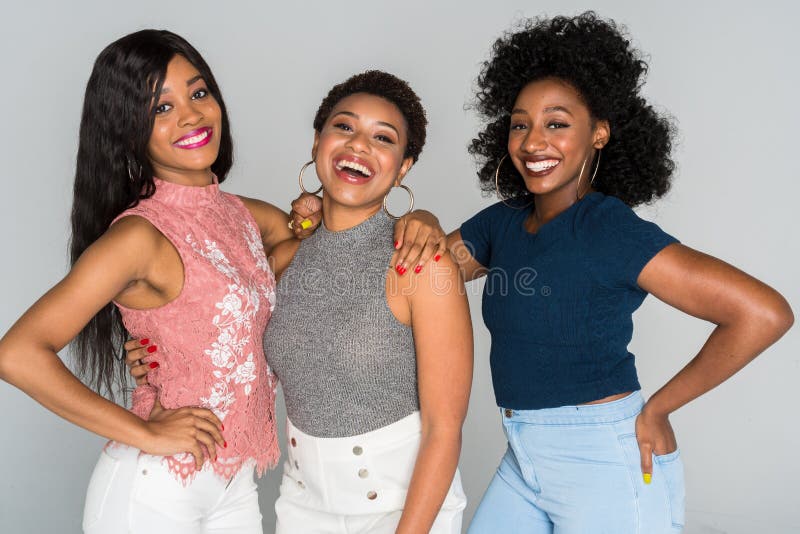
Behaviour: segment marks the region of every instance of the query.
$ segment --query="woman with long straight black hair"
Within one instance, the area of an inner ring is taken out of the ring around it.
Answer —
[[[111,440],[101,455],[88,489],[84,520],[85,532],[216,532],[261,533],[261,520],[253,474],[273,466],[279,456],[274,421],[274,380],[263,355],[260,338],[274,306],[274,278],[264,254],[292,235],[286,213],[264,202],[240,198],[218,190],[233,162],[233,147],[225,104],[211,70],[197,51],[182,38],[168,31],[142,30],[115,41],[99,54],[87,85],[81,122],[72,214],[71,272],[26,312],[0,341],[0,376],[64,418]],[[135,389],[131,412],[108,400],[125,384],[123,362],[118,358],[125,338],[146,332],[154,338],[146,342],[149,353],[161,356],[148,384]],[[56,353],[73,339],[78,369],[97,392],[86,387],[64,366]],[[154,420],[148,420],[156,400],[169,409]]]

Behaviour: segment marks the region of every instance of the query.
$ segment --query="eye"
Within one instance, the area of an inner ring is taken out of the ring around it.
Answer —
[[[527,126],[523,123],[512,123],[510,129],[513,130],[523,130],[527,128]]]
[[[192,95],[192,99],[200,99],[206,97],[209,93],[207,89],[203,88],[196,90]]]
[[[344,131],[352,131],[352,129],[348,124],[344,123],[336,123],[332,126],[335,128],[340,129]]]
[[[158,105],[154,108],[155,115],[156,114],[161,114],[166,112],[172,109],[172,105],[167,103],[163,103]]]
[[[548,123],[547,127],[551,129],[555,129],[568,128],[569,126],[570,125],[563,122],[556,121],[555,121]]]
[[[394,144],[394,140],[390,137],[386,135],[380,134],[379,134],[375,136],[376,139],[384,143],[390,144]]]

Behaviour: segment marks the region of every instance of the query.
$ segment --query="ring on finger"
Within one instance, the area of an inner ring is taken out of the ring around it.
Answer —
[[[294,220],[292,219],[290,219],[287,225],[290,230],[293,230],[293,226]]]

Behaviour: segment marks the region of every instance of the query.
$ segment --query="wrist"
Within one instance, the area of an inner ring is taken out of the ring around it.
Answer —
[[[646,418],[660,418],[667,419],[672,411],[660,397],[656,394],[647,401],[642,409],[642,415]]]
[[[151,427],[149,421],[142,420],[137,418],[138,420],[134,429],[131,440],[128,444],[142,451],[149,450],[149,446],[155,441],[155,433]]]

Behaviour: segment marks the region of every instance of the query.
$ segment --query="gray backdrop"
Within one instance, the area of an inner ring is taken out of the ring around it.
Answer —
[[[222,87],[232,119],[237,161],[224,189],[286,206],[296,194],[295,175],[310,153],[313,113],[329,86],[364,68],[383,68],[408,80],[422,97],[430,118],[429,140],[421,159],[405,183],[414,188],[420,206],[436,212],[449,230],[493,200],[481,197],[465,146],[478,127],[474,115],[463,107],[472,95],[474,78],[494,39],[518,17],[577,12],[590,8],[629,26],[635,43],[650,54],[651,74],[645,91],[657,107],[668,110],[679,120],[678,173],[670,196],[642,212],[689,245],[723,258],[777,287],[800,311],[796,265],[800,256],[794,221],[798,193],[797,128],[800,123],[797,102],[798,4],[793,2],[668,2],[660,3],[561,0],[501,2],[232,2],[15,2],[4,0],[0,25],[1,96],[9,115],[0,129],[0,151],[4,172],[4,201],[0,224],[6,231],[2,241],[0,333],[65,273],[72,177],[83,91],[95,57],[105,45],[126,33],[147,27],[168,28],[185,36],[205,55]],[[688,533],[800,533],[798,391],[800,341],[796,328],[744,372],[672,417],[684,455],[688,492]],[[85,487],[103,440],[52,415],[14,388],[0,384],[4,418],[0,441],[0,530],[4,533],[79,532]],[[475,378],[461,461],[470,517],[505,447],[488,376],[488,335],[480,318],[480,283],[470,286],[476,338]],[[637,314],[633,346],[645,394],[652,393],[695,353],[712,327],[650,298]],[[280,469],[259,482],[265,531],[271,533]]]

